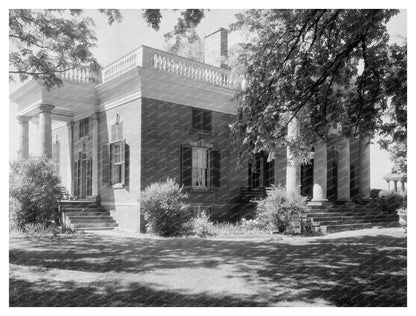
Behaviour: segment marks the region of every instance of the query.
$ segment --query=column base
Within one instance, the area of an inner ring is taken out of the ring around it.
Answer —
[[[306,205],[311,206],[326,206],[331,204],[332,203],[327,200],[328,199],[316,200],[313,199]]]

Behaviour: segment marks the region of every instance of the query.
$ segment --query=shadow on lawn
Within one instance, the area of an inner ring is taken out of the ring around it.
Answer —
[[[10,306],[266,306],[281,303],[302,302],[303,306],[317,304],[343,306],[406,306],[407,293],[406,260],[406,239],[383,235],[333,239],[306,239],[294,244],[274,241],[266,242],[188,239],[144,239],[89,235],[65,239],[42,237],[25,237],[11,241],[10,262],[14,268],[38,270],[38,278],[26,278],[11,272],[10,285]],[[128,278],[169,271],[183,271],[183,276],[192,270],[213,273],[225,266],[232,268],[226,277],[213,281],[218,288],[218,292],[183,290],[152,283],[152,279],[142,282]],[[92,278],[91,283],[68,281],[64,276],[71,272],[105,276],[101,281]],[[239,295],[232,289],[221,286],[236,279],[244,281],[254,291]],[[64,279],[49,277],[41,278],[43,271],[59,271]],[[126,284],[117,279],[123,276],[129,280]]]

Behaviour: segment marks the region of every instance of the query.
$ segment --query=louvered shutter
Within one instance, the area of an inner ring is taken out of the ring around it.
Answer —
[[[195,129],[202,129],[203,127],[203,122],[202,124],[203,119],[202,115],[202,111],[198,109],[192,109],[192,127]]]
[[[192,147],[182,146],[181,149],[181,181],[183,186],[192,186]]]
[[[204,111],[202,112],[203,118],[203,130],[207,131],[211,131],[212,129],[212,113],[208,111]]]
[[[74,196],[78,196],[79,195],[78,188],[79,188],[78,173],[79,169],[78,171],[79,161],[77,160],[75,160],[73,166],[73,188]]]
[[[211,185],[214,187],[220,187],[220,155],[220,151],[216,150],[212,150],[211,157]]]
[[[103,184],[110,184],[111,167],[110,162],[110,145],[108,144],[106,144],[102,146],[102,180]]]

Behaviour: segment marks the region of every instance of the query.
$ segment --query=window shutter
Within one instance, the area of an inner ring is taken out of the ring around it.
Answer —
[[[124,155],[123,174],[124,178],[123,181],[126,186],[129,186],[129,180],[130,162],[130,148],[128,144],[124,143]]]
[[[211,131],[212,129],[212,113],[208,111],[204,111],[202,112],[203,118],[203,130],[207,131]]]
[[[220,187],[220,151],[216,150],[212,150],[211,159],[211,185],[214,187]]]
[[[79,161],[77,160],[74,161],[73,170],[73,188],[74,196],[78,196],[79,195],[78,188],[79,188],[78,183],[78,169]]]
[[[181,149],[181,175],[182,185],[186,187],[187,186],[192,186],[192,148],[190,147],[182,146]]]
[[[196,129],[202,129],[203,126],[202,125],[203,118],[202,115],[202,111],[198,109],[192,109],[192,127]]]
[[[103,184],[110,184],[110,173],[111,168],[110,163],[110,145],[108,144],[106,144],[102,146],[102,180]]]
[[[120,181],[124,186],[125,182],[125,176],[126,170],[125,166],[126,156],[126,146],[125,142],[122,142],[121,145],[121,177]]]

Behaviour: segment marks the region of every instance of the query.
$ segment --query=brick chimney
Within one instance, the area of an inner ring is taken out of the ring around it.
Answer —
[[[218,67],[226,68],[226,65],[223,59],[224,57],[228,57],[228,31],[223,28],[219,28],[218,30],[205,36],[205,54],[204,59],[206,64],[212,65]]]

